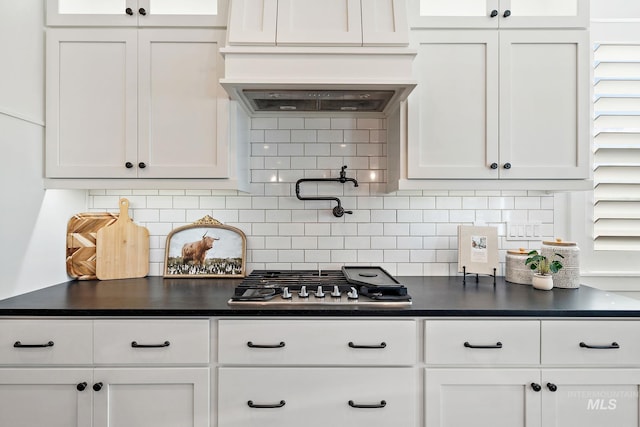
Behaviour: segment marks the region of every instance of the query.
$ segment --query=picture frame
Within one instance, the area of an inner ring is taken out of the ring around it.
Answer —
[[[474,226],[458,225],[458,272],[464,272],[468,274],[479,274],[495,276],[499,268],[498,245],[498,235],[496,227],[486,226]]]
[[[238,228],[226,225],[208,215],[193,223],[174,229],[167,235],[165,253],[164,278],[240,278],[245,277],[246,265],[246,235]]]

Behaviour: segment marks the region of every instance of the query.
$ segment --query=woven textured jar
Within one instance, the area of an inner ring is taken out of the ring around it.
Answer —
[[[528,250],[521,248],[517,250],[508,250],[506,254],[506,262],[505,281],[518,284],[525,284],[532,285],[532,277],[534,272],[529,266],[525,265],[525,262],[528,257]]]
[[[578,288],[580,284],[580,268],[579,264],[580,252],[576,242],[566,242],[561,239],[557,239],[554,241],[542,241],[541,254],[550,260],[557,259],[562,263],[563,267],[558,272],[553,274],[554,287],[559,288]],[[561,254],[564,258],[554,258],[554,253]]]

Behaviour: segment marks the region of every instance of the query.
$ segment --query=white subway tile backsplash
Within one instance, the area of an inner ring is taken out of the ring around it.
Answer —
[[[341,117],[263,117],[251,119],[250,142],[251,194],[228,190],[113,190],[93,189],[88,192],[88,210],[117,212],[119,197],[126,197],[131,201],[130,216],[150,230],[150,275],[162,275],[166,237],[172,230],[208,215],[244,231],[247,236],[247,271],[257,268],[294,269],[340,268],[343,264],[380,265],[393,275],[440,275],[457,274],[457,225],[475,223],[496,226],[500,237],[500,258],[503,262],[505,250],[512,247],[534,246],[535,242],[506,241],[505,222],[541,222],[541,231],[546,240],[554,237],[554,197],[544,191],[489,191],[405,190],[387,194],[385,189],[387,162],[386,119]],[[344,208],[353,212],[337,219],[332,213],[333,201],[302,201],[295,198],[294,185],[299,178],[337,178],[342,165],[347,165],[347,177],[357,178],[359,186],[329,182],[320,184],[304,183],[303,196],[323,195],[340,198]]]

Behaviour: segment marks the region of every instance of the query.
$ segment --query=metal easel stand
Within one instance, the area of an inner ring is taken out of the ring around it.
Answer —
[[[466,266],[463,266],[463,286],[466,285],[466,276],[470,274],[475,274],[476,278],[475,282],[479,284],[479,274],[477,273],[467,273],[466,270]],[[490,277],[493,277],[493,286],[495,289],[496,283],[496,268],[493,268],[493,272],[492,276],[491,274],[487,275]]]

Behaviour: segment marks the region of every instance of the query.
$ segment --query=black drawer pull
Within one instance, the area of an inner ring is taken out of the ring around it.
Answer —
[[[15,348],[40,348],[53,347],[55,342],[51,341],[50,341],[44,344],[23,344],[19,341],[16,341],[13,346]]]
[[[81,382],[76,385],[76,389],[79,391],[84,391],[88,385],[87,382]]]
[[[248,343],[247,341],[247,346],[251,348],[280,348],[285,347],[285,342],[281,342],[277,344],[254,344],[253,342],[249,341]]]
[[[620,345],[616,342],[612,342],[611,345],[590,345],[580,341],[579,345],[581,348],[596,349],[619,349]]]
[[[547,385],[546,385],[549,391],[554,392],[558,391],[557,390],[557,386],[555,384],[551,383],[547,383]]]
[[[353,342],[349,342],[348,345],[350,348],[365,349],[379,349],[386,348],[387,345],[386,342],[381,342],[380,344],[372,345],[362,345],[354,344]]]
[[[285,406],[286,403],[285,400],[281,400],[279,403],[273,404],[255,404],[252,400],[248,400],[247,404],[250,408],[263,409],[279,408]]]
[[[542,388],[540,384],[535,383],[531,383],[531,388],[536,392],[540,392]]]
[[[139,344],[135,341],[131,341],[131,347],[134,348],[159,348],[166,347],[170,346],[170,342],[168,341],[163,342],[165,343],[159,344]]]
[[[464,347],[475,349],[501,349],[502,347],[502,343],[498,342],[494,345],[473,345],[468,342],[464,342]]]
[[[94,391],[98,391],[102,390],[103,386],[103,383],[101,382],[96,382],[98,383],[94,383],[93,387],[92,387]]]
[[[387,405],[385,400],[381,400],[379,404],[355,404],[353,400],[349,400],[348,403],[350,407],[357,408],[372,409],[383,408]]]

